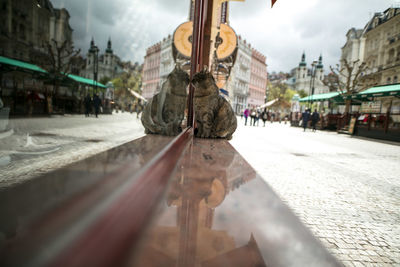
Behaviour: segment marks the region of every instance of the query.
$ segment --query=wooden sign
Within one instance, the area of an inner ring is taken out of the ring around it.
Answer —
[[[173,37],[173,41],[176,48],[183,56],[189,58],[191,57],[192,43],[193,22],[189,21],[182,24],[176,29]],[[235,51],[237,44],[237,38],[236,34],[233,29],[229,26],[225,24],[221,24],[219,32],[220,33],[219,37],[221,38],[221,43],[218,47],[217,51],[216,51],[218,59],[224,59],[230,56]]]
[[[350,124],[349,127],[349,134],[353,135],[356,122],[357,118],[351,118]]]

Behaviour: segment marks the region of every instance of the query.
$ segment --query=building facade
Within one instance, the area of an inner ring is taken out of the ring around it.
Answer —
[[[72,29],[69,23],[70,16],[67,10],[63,8],[59,9],[54,8],[49,0],[39,0],[35,1],[27,0],[0,0],[0,15],[1,19],[0,28],[0,55],[3,56],[27,62],[35,62],[37,58],[48,56],[47,44],[55,45],[53,40],[60,44],[65,41],[67,42],[66,49],[71,49],[73,44],[72,37]]]
[[[160,73],[161,51],[161,42],[160,42],[150,47],[146,50],[146,55],[144,60],[142,80],[142,96],[147,99],[151,98],[154,94],[160,90]]]
[[[172,51],[172,44],[173,40],[171,35],[170,35],[166,38],[165,38],[161,41],[160,50],[160,64],[159,77],[160,75],[159,87],[161,88],[162,84],[166,81],[168,74],[173,71],[175,65],[173,56]]]
[[[345,61],[352,65],[354,64],[354,68],[352,73],[353,77],[357,72],[360,65],[363,61],[365,48],[365,38],[363,35],[363,30],[359,29],[351,28],[346,35],[346,40],[347,38],[345,45],[340,49],[342,50],[341,55],[340,63],[343,75],[340,76],[340,80],[344,85],[347,81],[346,82],[347,78],[346,78],[349,74],[347,70],[344,66]]]
[[[82,72],[81,75],[86,78],[90,79],[94,79],[94,72],[96,61],[96,55],[98,64],[97,68],[98,70],[97,80],[100,81],[102,78],[107,77],[111,79],[115,78],[119,74],[123,72],[123,66],[119,57],[113,53],[112,43],[110,38],[107,43],[107,47],[104,54],[98,55],[99,51],[95,43],[93,38],[90,44],[90,47],[86,56],[86,64],[85,68]]]
[[[390,8],[381,13],[376,13],[373,17],[367,24],[364,29],[363,38],[365,38],[365,48],[363,57],[363,61],[367,64],[368,68],[361,78],[362,86],[366,88],[378,85],[390,84],[399,82],[400,74],[400,8]]]
[[[324,71],[324,67],[322,61],[322,54],[317,61],[315,61],[311,64],[313,68],[309,69],[307,66],[305,53],[303,53],[299,66],[295,70],[295,76],[293,80],[293,85],[294,89],[298,91],[302,90],[311,94],[320,94],[329,92],[329,87],[324,85],[323,81],[325,77]]]
[[[227,88],[234,112],[237,114],[241,114],[248,106],[248,102],[249,88],[251,72],[252,50],[250,45],[240,35],[238,38],[238,47],[235,65],[233,67],[229,78],[227,84]]]
[[[252,51],[251,64],[251,68],[249,88],[248,102],[248,106],[252,107],[256,107],[264,104],[265,100],[266,87],[268,74],[267,73],[266,57],[255,49],[253,47]]]

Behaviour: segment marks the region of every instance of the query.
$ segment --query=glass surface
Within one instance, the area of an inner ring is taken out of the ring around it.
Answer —
[[[187,150],[178,166],[178,170],[158,210],[153,222],[144,234],[139,248],[136,247],[127,266],[270,266],[341,266],[315,239],[271,189],[229,143],[222,141],[194,139],[193,143]]]
[[[145,132],[140,120],[141,114],[147,101],[142,95],[143,58],[155,35],[160,39],[172,32],[172,27],[176,27],[183,18],[175,18],[176,23],[160,31],[151,25],[146,25],[144,18],[151,18],[151,4],[143,4],[138,1],[103,1],[29,0],[0,0],[0,188],[6,188],[29,181],[49,172],[143,136]],[[134,25],[138,20],[144,23]],[[181,8],[187,8],[187,4]]]

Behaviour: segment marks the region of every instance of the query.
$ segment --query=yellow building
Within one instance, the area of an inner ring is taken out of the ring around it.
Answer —
[[[367,24],[364,30],[365,46],[363,62],[367,62],[368,68],[362,77],[363,87],[368,88],[377,85],[391,84],[399,82],[400,74],[400,8],[390,8],[381,13],[376,13],[373,17]]]

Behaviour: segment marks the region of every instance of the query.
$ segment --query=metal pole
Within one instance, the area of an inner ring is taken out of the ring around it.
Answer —
[[[313,68],[314,67],[312,63],[311,75],[310,82],[309,93],[309,97],[307,103],[308,108],[310,108],[310,101],[312,94],[311,92],[312,84]]]
[[[190,79],[191,81],[195,73],[201,71],[202,61],[202,51],[204,40],[204,30],[205,18],[207,14],[207,0],[195,0],[195,6],[193,24],[192,49],[191,60]],[[194,88],[191,83],[189,88],[188,105],[188,114],[187,127],[194,127],[194,109],[193,104],[194,92]]]

